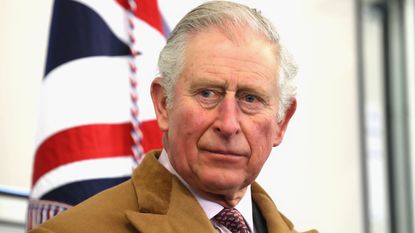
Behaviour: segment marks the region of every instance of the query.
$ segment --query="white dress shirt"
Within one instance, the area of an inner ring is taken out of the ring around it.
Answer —
[[[174,175],[190,190],[197,200],[209,219],[211,219],[223,209],[224,207],[217,203],[211,201],[202,197],[195,192],[193,190],[187,183],[175,170],[172,166],[170,162],[166,151],[163,149],[160,156],[158,160],[168,171]],[[248,186],[246,191],[239,203],[233,208],[237,209],[240,212],[246,221],[249,228],[252,233],[254,233],[253,226],[252,206],[251,191],[250,186]],[[217,224],[213,223],[215,227],[219,232],[226,233],[230,231],[223,227]]]

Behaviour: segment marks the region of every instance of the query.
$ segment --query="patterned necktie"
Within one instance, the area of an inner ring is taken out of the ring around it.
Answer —
[[[234,208],[225,208],[212,218],[215,219],[213,220],[229,229],[232,233],[250,233],[250,231],[242,215],[241,215],[239,211]]]

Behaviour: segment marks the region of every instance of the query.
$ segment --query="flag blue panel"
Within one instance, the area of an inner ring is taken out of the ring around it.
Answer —
[[[88,180],[84,180],[77,182],[70,183],[66,185],[61,186],[49,192],[40,198],[41,199],[60,202],[65,203],[71,205],[75,205],[83,201],[99,192],[119,184],[129,179],[131,177],[121,177],[117,178],[97,179]]]
[[[113,56],[128,55],[130,52],[129,47],[115,36],[103,19],[94,11],[81,3],[69,0],[56,0],[54,5],[50,35],[45,76],[52,70],[58,66],[74,59],[93,56]]]

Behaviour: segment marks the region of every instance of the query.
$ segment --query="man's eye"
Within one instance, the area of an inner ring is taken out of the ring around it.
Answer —
[[[251,103],[257,102],[259,101],[257,97],[253,95],[245,95],[244,98],[245,101]]]
[[[221,98],[221,93],[215,90],[207,89],[203,89],[196,92],[196,98],[201,105],[205,108],[211,108],[217,105]]]
[[[265,107],[265,103],[262,98],[255,95],[249,94],[244,94],[239,97],[239,102],[241,107],[245,112],[250,113],[256,113],[260,111]]]
[[[241,95],[240,95],[239,99],[245,103],[250,104],[259,104],[263,102],[263,100],[259,97],[255,95],[251,94],[243,94]]]
[[[203,90],[199,93],[202,97],[207,98],[212,97],[216,94],[211,90]]]

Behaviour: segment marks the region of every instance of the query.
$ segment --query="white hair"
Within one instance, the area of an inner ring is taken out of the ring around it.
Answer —
[[[248,28],[264,37],[277,47],[276,59],[279,61],[278,86],[279,107],[277,115],[278,121],[283,119],[287,108],[291,105],[292,100],[296,93],[296,87],[294,82],[294,78],[297,72],[297,67],[293,62],[291,56],[280,43],[279,35],[272,24],[267,18],[263,17],[259,11],[237,3],[222,1],[209,1],[197,7],[184,16],[172,32],[160,54],[158,64],[159,71],[162,78],[162,84],[166,92],[167,103],[167,107],[171,108],[176,80],[182,71],[184,64],[186,45],[191,36],[210,27],[215,27],[227,34],[231,34],[239,29]]]

